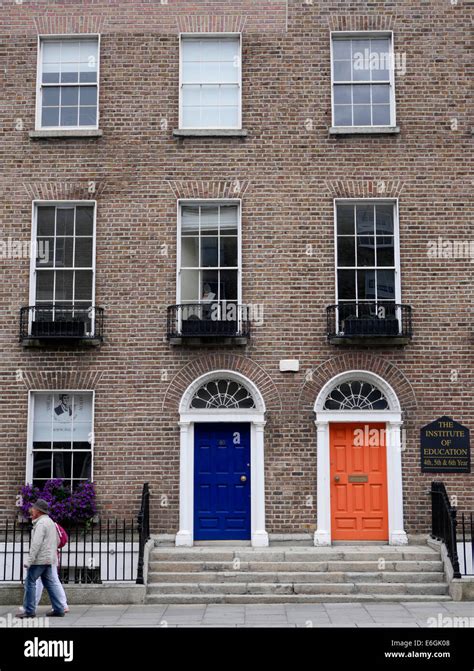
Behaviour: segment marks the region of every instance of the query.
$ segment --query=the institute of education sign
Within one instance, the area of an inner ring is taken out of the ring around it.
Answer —
[[[421,428],[420,434],[421,456],[421,472],[451,472],[466,473],[470,472],[470,434],[469,429],[447,416],[444,416]]]

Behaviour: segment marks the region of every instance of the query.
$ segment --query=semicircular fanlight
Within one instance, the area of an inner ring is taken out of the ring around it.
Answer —
[[[381,390],[374,385],[368,382],[360,380],[351,380],[342,383],[335,387],[328,395],[325,401],[324,410],[389,410],[389,404],[387,399]]]
[[[256,407],[253,397],[246,387],[234,380],[228,379],[216,379],[205,383],[197,390],[192,399],[190,407],[194,409],[211,409],[222,408],[245,409],[252,409]]]

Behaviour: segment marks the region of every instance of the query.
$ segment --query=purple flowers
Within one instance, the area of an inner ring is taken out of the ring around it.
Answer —
[[[25,518],[29,518],[29,509],[32,503],[39,498],[46,500],[50,507],[50,514],[51,518],[61,524],[68,524],[88,521],[97,513],[94,484],[88,481],[81,482],[73,492],[63,479],[52,479],[47,481],[42,488],[26,485],[21,488],[20,492],[22,503],[21,510]]]

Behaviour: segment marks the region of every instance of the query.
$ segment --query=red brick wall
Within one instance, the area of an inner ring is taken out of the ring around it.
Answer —
[[[0,259],[0,515],[12,514],[16,492],[25,477],[28,388],[96,388],[95,475],[101,512],[135,514],[143,481],[151,482],[153,531],[174,532],[178,525],[179,437],[177,400],[192,370],[211,371],[223,356],[227,368],[244,371],[260,386],[269,408],[265,432],[267,527],[270,532],[300,532],[315,529],[316,510],[306,502],[316,491],[316,435],[311,407],[327,376],[357,367],[382,373],[401,397],[408,436],[403,465],[407,531],[427,531],[429,519],[428,476],[419,471],[419,428],[446,413],[474,430],[473,389],[473,264],[468,260],[434,260],[427,257],[427,242],[439,238],[473,240],[470,151],[472,118],[468,115],[468,2],[406,0],[389,3],[290,0],[287,14],[285,2],[224,1],[220,2],[61,2],[24,0],[23,4],[3,3],[0,19],[0,159],[0,238],[30,239],[32,198],[87,198],[89,181],[97,182],[97,304],[106,309],[106,341],[100,349],[23,349],[18,342],[19,308],[28,303],[29,260]],[[237,180],[243,201],[243,301],[263,304],[265,319],[246,349],[171,348],[165,341],[166,306],[175,303],[176,253],[176,196],[182,194],[210,195],[235,186]],[[402,299],[413,307],[415,336],[408,347],[337,349],[325,339],[325,307],[334,302],[333,197],[371,195],[379,182],[400,199]],[[407,74],[397,77],[397,120],[402,133],[391,136],[330,137],[331,113],[329,29],[394,29],[396,51],[407,55]],[[201,138],[179,141],[171,133],[178,124],[178,31],[243,29],[243,122],[248,138]],[[27,133],[34,128],[37,33],[101,32],[100,139],[32,141]],[[449,493],[458,495],[460,509],[474,509],[472,475],[445,475]],[[280,358],[299,358],[301,372],[281,374],[278,367]],[[312,383],[304,382],[308,370],[315,370]],[[451,119],[457,119],[458,131],[451,130]]]

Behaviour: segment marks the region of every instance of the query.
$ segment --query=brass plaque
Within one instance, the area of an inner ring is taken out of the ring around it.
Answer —
[[[348,476],[348,481],[351,483],[363,483],[368,482],[368,474],[353,474]]]

